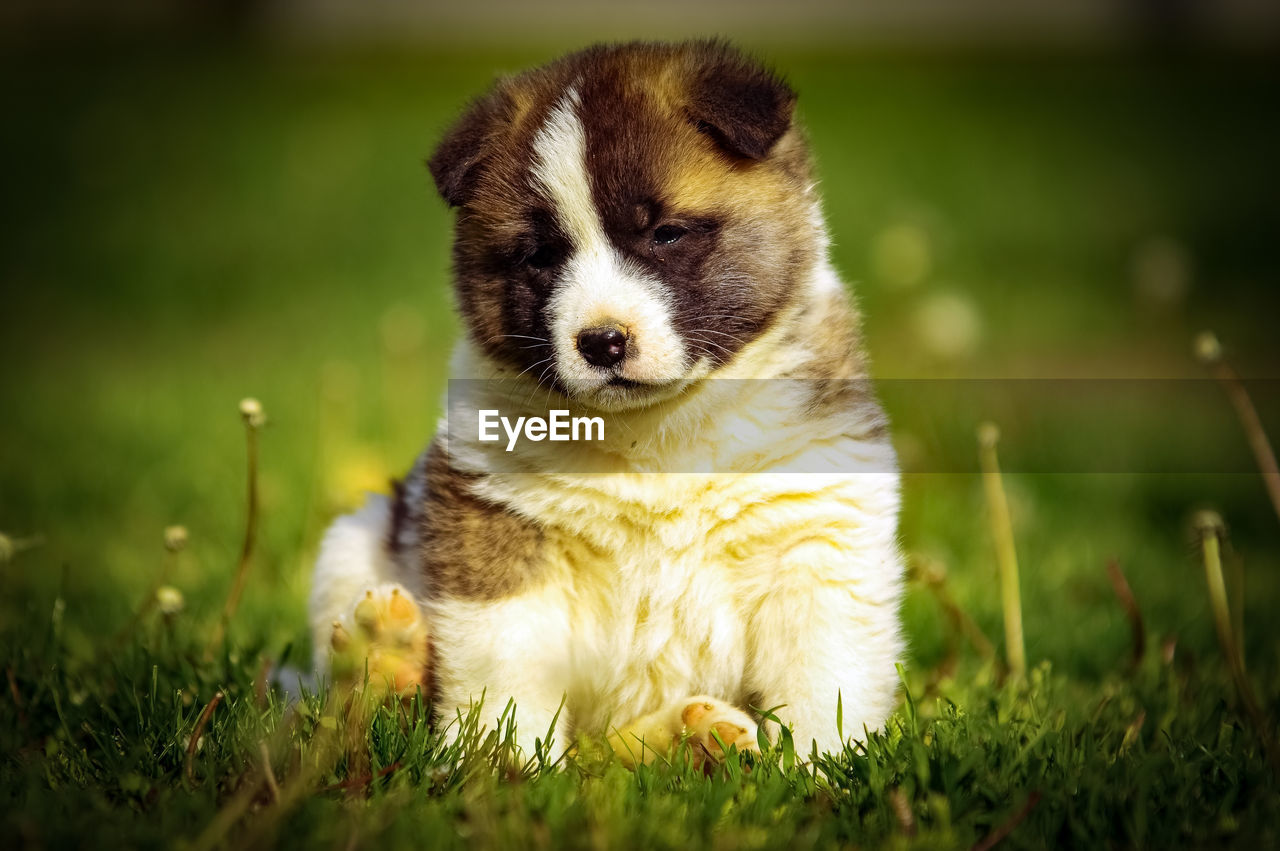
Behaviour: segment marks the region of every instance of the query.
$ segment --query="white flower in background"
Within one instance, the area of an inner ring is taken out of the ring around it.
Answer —
[[[1193,348],[1196,358],[1203,364],[1210,365],[1218,363],[1222,357],[1222,349],[1220,341],[1212,331],[1203,331],[1196,335],[1193,344]]]
[[[264,424],[266,419],[264,410],[260,402],[256,398],[248,397],[241,400],[239,408],[242,417],[249,426],[253,428],[259,428]]]
[[[924,300],[915,311],[912,322],[916,339],[928,353],[940,359],[964,358],[973,354],[981,340],[982,326],[981,316],[971,300],[956,293],[943,292],[931,295]]]
[[[181,612],[185,605],[184,596],[180,590],[172,586],[166,585],[156,589],[156,602],[161,613],[167,616],[171,616]]]
[[[178,525],[173,525],[165,528],[163,535],[165,549],[171,552],[178,552],[185,548],[188,540],[188,531],[184,526]]]

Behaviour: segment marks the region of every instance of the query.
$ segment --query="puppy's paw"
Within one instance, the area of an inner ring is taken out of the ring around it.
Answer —
[[[739,752],[758,751],[756,722],[746,713],[723,700],[705,696],[696,696],[677,701],[661,710],[644,716],[617,730],[608,739],[617,756],[629,767],[668,758],[682,743],[687,742],[693,765],[709,771],[721,762],[729,748],[736,748]]]
[[[684,702],[679,713],[684,737],[689,741],[695,764],[707,768],[722,761],[728,749],[733,748],[740,752],[758,752],[757,725],[747,713],[723,701],[708,697],[696,697]]]
[[[397,585],[389,585],[368,591],[355,605],[348,618],[334,622],[330,641],[332,652],[331,668],[335,685],[348,691],[365,686],[367,673],[367,692],[377,696],[396,695],[404,697],[411,696],[417,688],[426,686],[429,632],[421,610],[408,591]]]

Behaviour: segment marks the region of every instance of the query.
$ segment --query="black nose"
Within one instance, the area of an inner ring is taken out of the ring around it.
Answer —
[[[577,346],[584,359],[592,365],[603,367],[612,367],[621,362],[626,356],[626,336],[616,326],[603,326],[586,329],[580,332],[577,338]]]

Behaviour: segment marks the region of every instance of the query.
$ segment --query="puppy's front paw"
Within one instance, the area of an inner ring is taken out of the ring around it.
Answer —
[[[735,748],[740,752],[758,752],[757,726],[753,719],[746,713],[726,702],[707,697],[698,697],[691,699],[682,706],[680,717],[685,736],[689,741],[695,764],[705,768],[723,760],[727,749]]]
[[[613,733],[608,739],[617,755],[628,767],[667,758],[682,742],[687,742],[694,766],[709,770],[722,761],[728,749],[734,746],[740,752],[751,751],[758,752],[756,723],[748,714],[730,704],[712,697],[697,696],[678,701],[656,712],[645,715]]]
[[[348,690],[364,686],[367,678],[367,690],[375,695],[411,696],[416,688],[426,686],[429,632],[421,610],[408,592],[399,586],[385,586],[367,592],[355,605],[347,621],[334,621],[331,638],[332,658],[331,668],[335,685]]]

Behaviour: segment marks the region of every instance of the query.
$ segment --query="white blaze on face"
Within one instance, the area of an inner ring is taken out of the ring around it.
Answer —
[[[572,247],[546,308],[558,373],[563,380],[587,392],[602,386],[614,375],[638,382],[666,382],[681,378],[690,369],[685,347],[671,324],[670,304],[660,285],[619,254],[609,242],[593,200],[586,165],[585,132],[575,110],[580,101],[574,89],[552,110],[533,142],[535,162],[532,173],[553,203],[556,218]],[[609,371],[589,364],[577,350],[577,334],[586,329],[614,323],[627,327],[627,359]]]

